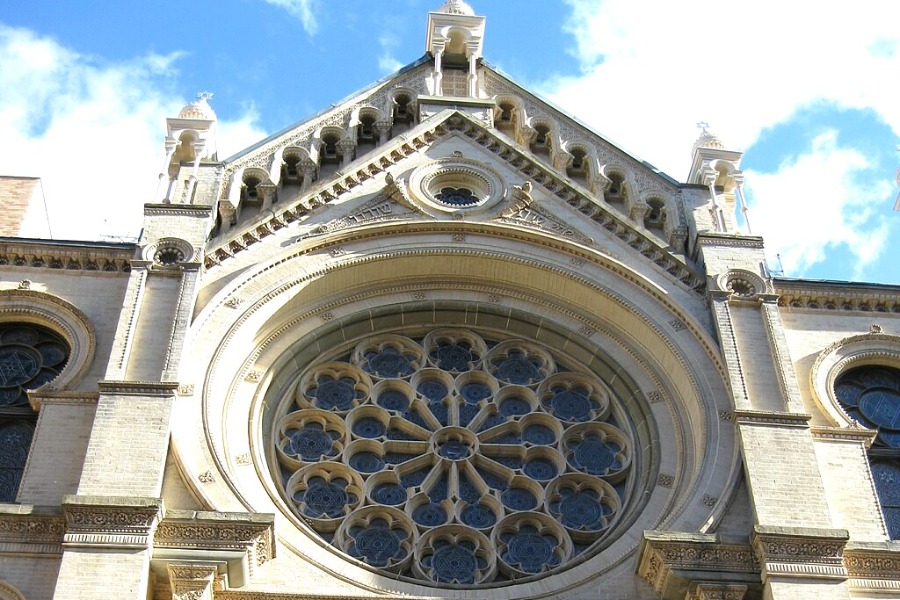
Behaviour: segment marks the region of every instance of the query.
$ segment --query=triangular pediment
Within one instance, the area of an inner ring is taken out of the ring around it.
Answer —
[[[663,236],[661,230],[653,231],[630,219],[623,206],[613,206],[539,156],[517,145],[478,116],[456,110],[447,109],[417,125],[402,136],[378,147],[304,191],[295,191],[292,200],[286,194],[268,210],[246,224],[240,223],[229,232],[215,240],[206,253],[206,265],[211,267],[234,256],[278,231],[295,223],[305,225],[302,238],[389,221],[450,220],[461,217],[459,211],[440,211],[419,198],[411,187],[410,174],[418,166],[455,153],[475,163],[493,163],[505,189],[502,199],[478,219],[529,229],[590,247],[606,240],[605,252],[615,258],[653,262],[673,279],[699,290],[703,283],[684,257]],[[677,187],[668,200],[677,206]],[[523,193],[522,186],[531,186],[531,190]]]

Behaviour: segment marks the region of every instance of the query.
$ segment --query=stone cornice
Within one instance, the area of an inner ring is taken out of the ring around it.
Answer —
[[[178,382],[154,382],[132,381],[118,381],[102,380],[98,382],[101,394],[110,395],[143,396],[158,397],[163,398],[174,397],[179,386]]]
[[[670,588],[681,588],[686,583],[705,573],[706,579],[724,578],[738,582],[758,583],[759,566],[750,545],[745,543],[725,543],[714,534],[701,534],[644,532],[637,569],[637,574],[665,598]]]
[[[163,512],[162,500],[155,498],[143,498],[70,495],[64,497],[62,506],[67,528],[62,545],[69,547],[104,547],[122,549],[146,549],[151,541],[154,528]]]
[[[787,527],[771,527],[756,525],[752,535],[752,546],[757,559],[762,567],[764,578],[769,576],[838,579],[846,579],[849,574],[843,560],[844,548],[849,539],[849,531],[840,529],[822,529]]]
[[[61,243],[43,240],[22,240],[11,238],[0,240],[0,266],[42,268],[103,273],[126,273],[130,271],[130,261],[137,247],[133,244],[121,245]]]
[[[864,443],[866,447],[869,447],[877,436],[878,431],[857,427],[837,427],[815,426],[810,428],[813,437],[817,439],[858,443]]]
[[[808,423],[812,417],[810,414],[800,413],[775,412],[765,411],[738,410],[733,413],[733,420],[739,424],[785,427],[800,427],[804,428],[808,427]]]
[[[224,551],[234,551],[246,554],[250,570],[270,560],[275,557],[274,532],[274,514],[227,513],[206,511],[169,511],[156,529],[153,540],[155,548],[169,550],[168,554],[175,550],[207,552]]]
[[[795,281],[776,278],[773,282],[776,293],[779,295],[778,305],[785,308],[878,313],[900,313],[900,286],[891,285],[859,284],[802,280]]]
[[[208,218],[214,209],[212,205],[190,204],[144,204],[144,216],[170,216],[189,217]]]
[[[97,403],[99,398],[99,393],[95,392],[65,391],[55,391],[49,390],[45,391],[43,389],[36,391],[29,390],[27,394],[29,402],[33,410],[40,411],[43,406],[50,405],[93,405]]]
[[[854,589],[877,591],[900,591],[900,580],[897,575],[900,571],[900,542],[867,543],[849,542],[844,550],[844,560],[850,580],[850,586]]]
[[[718,234],[711,232],[698,234],[697,239],[697,247],[711,246],[762,249],[764,249],[763,238],[756,236],[746,236],[723,234]]]
[[[14,555],[41,554],[61,555],[63,538],[66,531],[66,522],[59,507],[42,507],[30,505],[0,504],[0,556],[10,554]]]

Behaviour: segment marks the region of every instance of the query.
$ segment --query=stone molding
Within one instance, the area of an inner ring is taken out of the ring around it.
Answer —
[[[91,496],[68,495],[63,498],[63,511],[67,527],[63,542],[63,546],[109,547],[123,549],[146,549],[150,543],[155,527],[164,511],[161,498],[149,498]]]
[[[134,255],[136,246],[132,244],[117,246],[85,243],[76,245],[53,242],[31,242],[16,239],[8,241],[0,241],[0,266],[42,268],[103,273],[127,274],[130,270],[130,261]]]
[[[734,422],[744,425],[753,425],[766,426],[785,427],[808,428],[808,424],[813,415],[808,414],[765,411],[737,410],[733,414],[733,418]]]
[[[172,597],[172,600],[212,600],[214,587],[218,570],[217,564],[211,563],[194,563],[170,563],[166,565]]]
[[[8,504],[0,504],[0,555],[42,554],[61,555],[63,538],[66,531],[66,522],[59,509],[54,507],[41,507],[30,505]]]
[[[168,398],[174,398],[179,386],[178,382],[155,382],[133,381],[118,381],[102,380],[98,382],[101,393],[105,395],[117,395],[151,397]]]
[[[900,591],[900,580],[897,575],[900,571],[900,542],[866,543],[851,543],[847,544],[844,551],[844,560],[850,579],[850,588],[855,589],[876,591]]]
[[[810,428],[811,433],[814,439],[851,442],[856,443],[863,443],[868,449],[877,435],[878,431],[857,427],[852,427],[848,428],[836,427],[815,426]]]
[[[169,511],[156,529],[153,540],[155,549],[170,549],[220,551],[225,550],[247,553],[252,574],[252,568],[265,563],[275,557],[274,530],[274,515],[266,514],[236,513],[226,513],[207,511]]]
[[[762,568],[764,578],[771,576],[813,578],[846,579],[848,575],[843,556],[844,548],[849,539],[849,531],[840,529],[824,529],[785,527],[771,527],[755,525],[751,540],[755,555]]]
[[[679,587],[678,581],[694,580],[697,573],[707,573],[707,578],[713,573],[722,573],[739,581],[758,582],[759,565],[749,544],[733,543],[723,543],[715,534],[700,534],[645,532],[639,557],[637,572],[657,593],[664,595],[670,586]]]
[[[29,402],[33,410],[40,411],[43,406],[50,405],[96,405],[99,399],[99,393],[93,392],[63,391],[64,392],[46,391],[41,390],[37,391],[31,390],[27,391]]]
[[[723,234],[715,234],[711,232],[698,234],[696,243],[698,248],[707,246],[761,249],[764,249],[763,238],[756,236],[746,236]]]
[[[716,582],[701,582],[692,584],[685,599],[686,600],[744,600],[746,594],[748,590],[748,586],[744,584],[724,584]]]
[[[192,204],[181,204],[177,205],[169,204],[144,204],[144,216],[170,216],[185,217],[208,218],[214,207],[210,205]]]
[[[874,285],[856,284],[838,285],[825,283],[819,284],[807,281],[797,282],[776,279],[773,281],[775,292],[779,295],[778,306],[785,308],[796,308],[831,311],[851,311],[881,313],[900,313],[900,286],[892,285]]]

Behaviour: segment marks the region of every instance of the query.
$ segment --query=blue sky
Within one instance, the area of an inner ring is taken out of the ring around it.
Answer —
[[[892,246],[900,228],[900,213],[894,212],[900,131],[900,1],[858,0],[853,4],[734,0],[714,5],[692,0],[470,0],[477,13],[487,16],[485,59],[624,148],[680,180],[686,176],[698,121],[707,121],[727,146],[743,151],[753,233],[763,235],[772,258],[779,253],[786,276],[900,283],[900,263]],[[270,0],[115,2],[104,0],[4,0],[0,20],[0,174],[42,176],[55,238],[133,237],[139,229],[141,203],[151,200],[163,155],[164,117],[173,115],[200,90],[215,92],[211,103],[220,118],[219,149],[223,157],[308,116],[423,55],[426,13],[440,6],[441,0]]]

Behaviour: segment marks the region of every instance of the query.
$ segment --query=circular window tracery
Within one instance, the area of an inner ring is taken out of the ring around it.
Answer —
[[[848,416],[867,428],[879,431],[874,444],[879,446],[900,449],[900,370],[890,367],[873,365],[860,367],[850,370],[840,376],[835,383],[835,395]]]
[[[594,375],[561,366],[547,349],[531,341],[512,340],[496,342],[464,329],[437,329],[420,338],[380,334],[361,341],[345,358],[312,365],[300,375],[291,398],[285,400],[274,443],[282,473],[281,488],[290,508],[335,547],[370,566],[431,583],[469,585],[508,581],[550,572],[602,542],[616,522],[626,501],[633,443],[615,418],[610,388]]]
[[[23,323],[17,324],[0,325],[0,406],[29,406],[26,390],[35,389],[55,379],[69,359],[69,348],[60,336],[43,327]]]

